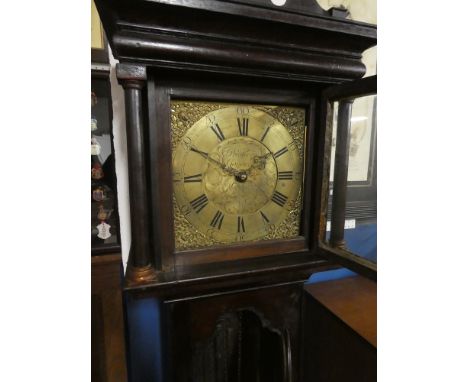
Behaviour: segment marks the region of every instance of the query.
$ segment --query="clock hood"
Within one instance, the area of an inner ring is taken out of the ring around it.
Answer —
[[[164,0],[95,0],[114,56],[122,62],[137,63],[179,71],[183,70],[225,73],[241,76],[262,77],[326,83],[337,83],[362,77],[366,69],[361,60],[363,51],[377,43],[377,30],[375,25],[345,19],[347,11],[334,8],[328,11],[323,10],[314,0],[290,0],[280,7],[269,1],[251,0],[240,1]]]

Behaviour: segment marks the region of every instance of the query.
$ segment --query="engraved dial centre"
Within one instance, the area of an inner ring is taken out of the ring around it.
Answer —
[[[270,152],[263,144],[256,140],[248,137],[234,137],[223,141],[212,150],[208,155],[216,161],[209,162],[206,172],[203,178],[203,186],[208,199],[214,203],[219,209],[229,214],[246,214],[256,212],[270,201],[274,192],[277,180],[277,169],[275,161]]]

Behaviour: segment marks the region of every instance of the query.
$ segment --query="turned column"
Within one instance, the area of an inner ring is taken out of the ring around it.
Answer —
[[[132,64],[117,64],[116,69],[117,78],[125,93],[125,106],[127,141],[130,211],[131,217],[131,243],[129,261],[127,267],[127,277],[132,281],[138,282],[154,278],[154,268],[151,261],[149,235],[148,201],[144,141],[144,118],[142,90],[146,85],[146,67]]]
[[[345,100],[339,102],[338,115],[338,119],[335,154],[332,205],[330,244],[332,247],[345,248],[344,232],[345,222],[346,199],[349,155],[350,131],[353,100]]]

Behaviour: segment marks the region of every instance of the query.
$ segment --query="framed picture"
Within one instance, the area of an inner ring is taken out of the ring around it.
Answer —
[[[353,103],[350,131],[348,175],[346,215],[347,219],[368,220],[372,220],[376,218],[377,178],[377,122],[377,95],[371,95],[357,98],[356,98]],[[330,192],[332,195],[333,189],[334,163],[335,153],[337,111],[338,107],[334,107],[332,144],[331,153],[330,178]]]

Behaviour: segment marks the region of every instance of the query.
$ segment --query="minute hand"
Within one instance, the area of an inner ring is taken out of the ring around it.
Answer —
[[[234,169],[233,169],[218,161],[212,158],[206,153],[195,148],[196,147],[191,147],[190,149],[195,152],[199,154],[211,162],[219,167],[228,174],[236,176],[239,172]]]

